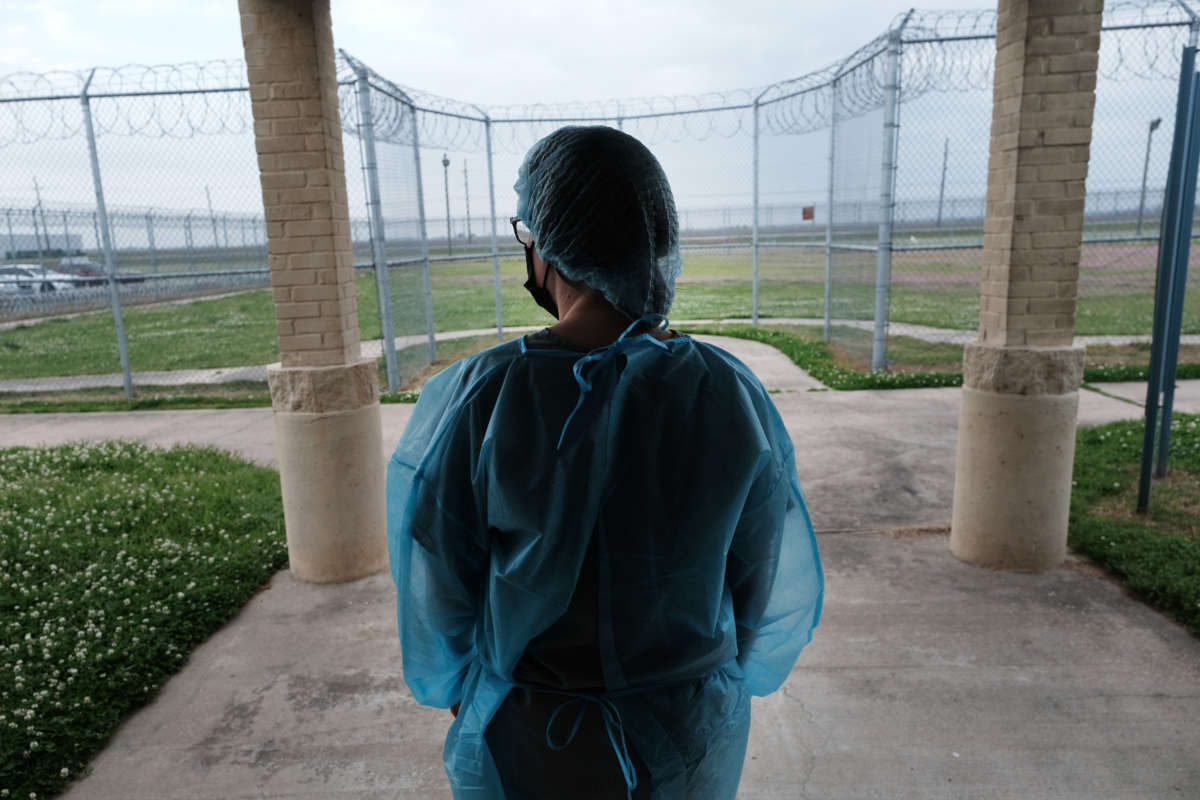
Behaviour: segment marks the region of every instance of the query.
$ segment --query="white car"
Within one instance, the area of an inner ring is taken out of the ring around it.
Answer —
[[[45,269],[35,264],[18,264],[9,266],[0,266],[0,293],[50,292],[73,289],[78,280],[73,276],[53,270]]]

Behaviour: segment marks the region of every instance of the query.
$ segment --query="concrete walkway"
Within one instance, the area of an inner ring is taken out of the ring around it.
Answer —
[[[864,392],[807,391],[811,379],[766,345],[732,340],[769,387],[796,446],[798,467],[819,536],[827,577],[825,618],[781,692],[755,701],[751,739],[739,797],[754,800],[793,798],[1192,798],[1200,794],[1200,642],[1077,560],[1043,575],[1017,575],[968,567],[949,555],[944,529],[949,523],[959,391],[952,389]],[[70,800],[300,798],[449,798],[439,754],[450,714],[417,706],[403,683],[394,620],[394,590],[386,573],[340,587],[300,584],[283,571],[232,622],[201,645],[150,706],[131,716],[66,797]],[[270,409],[102,414],[0,415],[0,446],[128,436],[159,444],[187,441],[213,443],[269,464],[274,458]],[[1081,393],[1081,424],[1141,416],[1137,404],[1093,392]],[[399,438],[412,406],[383,406],[385,457]],[[1200,382],[1190,382],[1179,404],[1200,412]]]

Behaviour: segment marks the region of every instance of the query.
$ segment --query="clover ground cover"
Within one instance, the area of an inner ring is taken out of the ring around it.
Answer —
[[[53,447],[0,449],[0,798],[47,798],[78,776],[128,712],[150,700],[160,685],[185,662],[191,649],[232,617],[287,558],[277,473],[215,449],[185,446],[162,451],[139,443],[110,441]]]
[[[1167,477],[1153,481],[1148,513],[1135,512],[1143,429],[1141,421],[1125,421],[1081,430],[1077,436],[1069,534],[1069,545],[1120,579],[1146,602],[1166,612],[1200,636],[1200,416],[1179,414],[1172,420],[1172,440]]]

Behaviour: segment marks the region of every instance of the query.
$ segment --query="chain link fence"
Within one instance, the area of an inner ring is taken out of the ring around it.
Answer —
[[[672,320],[745,320],[757,324],[805,326],[861,369],[958,363],[960,346],[975,336],[990,122],[995,13],[918,11],[899,16],[886,32],[827,68],[768,86],[685,97],[483,107],[432,95],[394,82],[347,53],[338,57],[339,98],[364,353],[380,358],[381,382],[391,391],[417,384],[431,364],[552,321],[523,294],[524,260],[507,224],[516,204],[511,187],[522,155],[538,138],[565,124],[608,124],[638,136],[657,154],[672,182],[679,210],[685,263]],[[278,359],[262,203],[244,64],[228,62],[0,77],[0,392],[9,397],[43,392],[265,394],[265,365]],[[1183,2],[1108,3],[1102,38],[1076,322],[1078,335],[1149,340],[1156,253],[1181,48],[1197,28],[1193,10]],[[1188,306],[1183,332],[1200,334],[1200,306]]]

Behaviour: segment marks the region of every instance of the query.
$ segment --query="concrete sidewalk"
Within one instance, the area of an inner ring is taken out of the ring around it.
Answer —
[[[750,342],[737,352],[777,393],[775,401],[796,445],[798,467],[818,533],[828,580],[824,620],[782,691],[756,702],[741,798],[1184,798],[1200,796],[1200,642],[1077,560],[1043,575],[1016,575],[968,567],[950,556],[943,530],[949,524],[959,390],[952,389],[867,392],[808,391],[807,377],[771,348]],[[402,680],[394,617],[394,591],[387,573],[343,586],[307,586],[282,572],[228,625],[199,647],[153,703],[131,717],[66,797],[81,798],[449,798],[439,757],[449,714],[416,706]],[[274,459],[270,409],[0,416],[0,446],[128,435],[162,445],[185,440],[217,444],[268,464]],[[1094,392],[1082,392],[1081,425],[1142,415],[1137,404]],[[412,407],[384,405],[385,457],[398,439]],[[1178,395],[1179,410],[1200,410],[1200,387],[1191,382]]]

